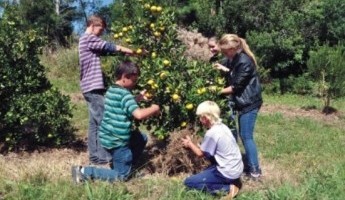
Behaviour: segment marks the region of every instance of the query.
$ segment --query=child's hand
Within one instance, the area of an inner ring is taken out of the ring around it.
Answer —
[[[224,72],[228,72],[230,70],[228,68],[218,63],[216,63],[212,66],[218,70],[220,70]]]
[[[191,138],[188,136],[184,137],[186,138],[181,138],[183,146],[189,148],[191,143],[192,143]]]
[[[136,101],[139,102],[144,100],[148,100],[148,98],[144,95],[146,94],[146,90],[142,90],[136,97]]]

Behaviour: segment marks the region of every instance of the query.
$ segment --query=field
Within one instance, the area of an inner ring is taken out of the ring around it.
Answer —
[[[339,99],[332,102],[333,107],[338,111],[328,115],[321,114],[321,102],[318,98],[293,95],[268,95],[264,94],[264,103],[258,118],[255,135],[259,150],[260,161],[263,169],[263,177],[261,182],[245,182],[243,187],[237,199],[343,199],[345,195],[345,107],[345,99]],[[90,182],[80,185],[74,185],[71,180],[70,167],[77,164],[87,164],[87,153],[85,147],[69,147],[58,149],[48,149],[32,152],[12,153],[5,155],[0,155],[0,199],[122,199],[220,199],[201,192],[186,189],[183,185],[183,180],[188,174],[181,173],[170,177],[164,173],[154,173],[136,177],[125,183],[118,183]],[[77,135],[81,140],[86,141],[88,116],[86,106],[78,86],[78,72],[76,67],[72,67],[65,62],[76,63],[71,56],[74,52],[66,52],[60,56],[64,58],[65,66],[50,65],[47,75],[55,87],[71,97],[71,102],[74,107],[73,125],[77,128]],[[48,59],[42,58],[42,63],[47,66]],[[144,160],[142,168],[146,168]]]
[[[265,96],[265,102],[258,119],[256,134],[264,176],[261,183],[246,182],[237,199],[342,199],[345,195],[345,187],[344,183],[345,175],[345,151],[344,147],[345,141],[344,114],[344,100],[333,102],[339,110],[336,114],[324,115],[320,113],[319,101],[313,98],[289,95],[279,96]],[[128,182],[111,184],[99,182],[94,182],[76,186],[72,184],[70,172],[71,164],[87,164],[87,154],[85,149],[78,151],[74,149],[67,148],[63,149],[55,149],[39,152],[15,154],[10,154],[0,157],[0,198],[7,199],[152,199],[218,199],[200,192],[187,190],[183,187],[182,183],[187,174],[182,174],[171,177],[161,174],[152,174],[139,178],[135,178]],[[72,92],[72,101],[75,106],[74,125],[79,128],[79,133],[81,138],[85,137],[87,124],[86,106],[79,94]],[[302,108],[315,106],[317,109],[307,110]]]

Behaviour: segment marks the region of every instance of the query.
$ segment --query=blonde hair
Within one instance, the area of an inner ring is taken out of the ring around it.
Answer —
[[[203,116],[205,116],[209,121],[210,119],[211,124],[213,124],[218,123],[222,121],[220,117],[220,109],[216,102],[210,101],[205,101],[201,103],[197,106],[196,115]]]
[[[238,50],[242,50],[251,58],[255,65],[256,66],[257,66],[257,62],[255,56],[251,50],[250,49],[246,41],[242,38],[235,34],[224,34],[218,42],[218,45],[221,50],[234,49]]]

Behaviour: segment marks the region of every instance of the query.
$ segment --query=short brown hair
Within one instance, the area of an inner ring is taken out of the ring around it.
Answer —
[[[134,63],[130,61],[125,61],[121,63],[120,63],[115,70],[115,74],[114,75],[116,80],[120,80],[123,74],[124,75],[140,75],[140,70],[138,66]]]
[[[102,25],[105,29],[107,26],[106,22],[104,18],[98,15],[91,15],[87,20],[87,27],[88,27],[92,25],[98,25],[96,24]]]

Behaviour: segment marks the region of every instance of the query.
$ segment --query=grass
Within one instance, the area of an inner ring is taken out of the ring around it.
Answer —
[[[269,112],[260,112],[256,127],[256,139],[259,150],[264,176],[264,183],[246,184],[236,200],[257,199],[342,199],[345,195],[345,152],[344,117],[339,118],[337,123],[327,123],[319,119],[303,116],[291,117],[278,110],[273,110]],[[97,181],[78,185],[71,184],[70,165],[77,163],[84,163],[83,159],[87,159],[86,152],[77,152],[67,149],[31,155],[24,155],[0,156],[0,199],[68,199],[144,199],[175,200],[184,199],[195,200],[200,199],[211,200],[219,198],[194,190],[187,190],[183,185],[183,181],[186,175],[182,175],[178,177],[167,177],[163,175],[157,174],[140,179],[133,179],[128,182],[111,184]],[[70,50],[62,53],[53,58],[42,58],[42,62],[49,69],[48,76],[55,87],[60,88],[62,92],[71,96],[71,102],[75,108],[72,123],[77,127],[79,136],[86,136],[88,119],[88,115],[86,105],[80,93],[78,83],[78,71],[74,66],[75,50]],[[317,98],[289,95],[264,95],[265,105],[282,105],[289,108],[314,107],[321,110],[322,102]],[[332,106],[342,112],[345,112],[345,102],[343,98],[332,102]],[[71,55],[72,58],[63,58]]]
[[[309,96],[305,96],[293,94],[289,94],[279,95],[280,94],[272,95],[268,95],[264,94],[263,97],[266,104],[280,105],[284,105],[293,107],[304,108],[315,108],[321,111],[323,107],[323,103],[322,99],[314,97]],[[344,98],[339,98],[331,100],[331,107],[333,107],[339,111],[344,112],[345,112],[345,98],[343,97]]]

